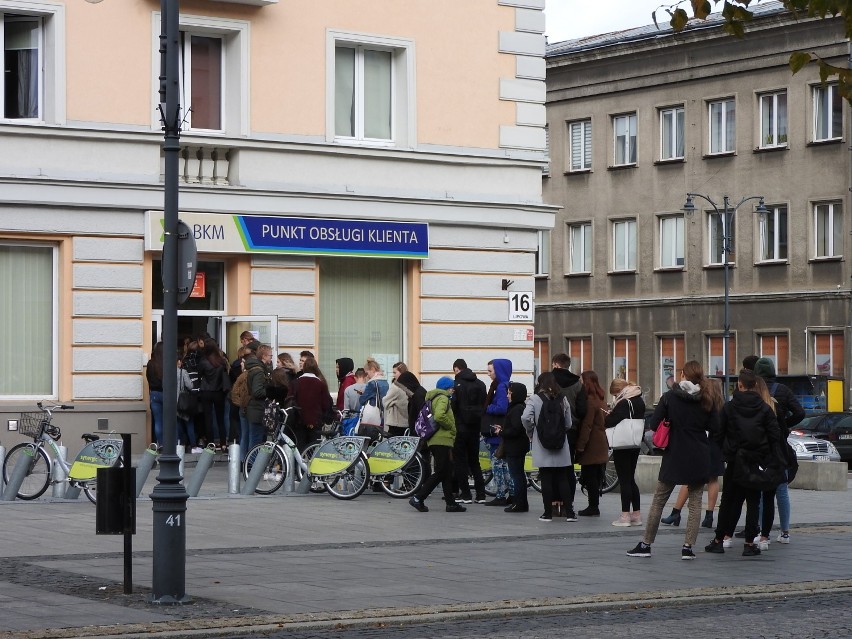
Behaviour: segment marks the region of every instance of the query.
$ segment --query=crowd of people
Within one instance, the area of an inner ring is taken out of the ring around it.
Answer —
[[[245,331],[235,360],[230,362],[214,339],[205,334],[182,342],[178,362],[178,439],[196,453],[208,444],[221,449],[236,440],[243,453],[264,440],[263,409],[270,398],[298,407],[292,427],[300,450],[319,440],[321,426],[334,420],[336,411],[361,416],[358,434],[374,438],[412,433],[426,404],[434,431],[420,442],[427,477],[408,503],[420,512],[429,511],[425,501],[440,484],[446,512],[465,512],[468,503],[502,507],[507,514],[530,511],[524,462],[529,452],[539,473],[543,506],[542,522],[600,516],[601,489],[611,449],[607,434],[627,420],[644,418],[646,409],[639,385],[618,377],[609,384],[610,403],[595,371],[571,372],[568,354],[553,356],[550,371],[540,374],[532,395],[524,384],[512,381],[512,362],[506,358],[488,361],[488,388],[461,358],[453,363],[454,377],[444,376],[428,391],[402,361],[393,364],[389,380],[377,360],[370,358],[358,369],[351,358],[336,359],[337,394],[334,398],[312,352],[301,351],[298,366],[288,353],[279,353],[274,368],[272,350]],[[689,502],[682,559],[692,559],[700,527],[712,528],[721,475],[724,481],[714,539],[704,549],[711,553],[723,553],[736,535],[744,536],[744,556],[756,556],[768,548],[777,498],[782,528],[777,541],[789,544],[790,503],[786,484],[791,461],[785,442],[789,431],[805,414],[789,389],[776,381],[773,360],[751,356],[744,360],[731,401],[724,402],[718,381],[705,376],[699,362],[687,361],[656,404],[651,423],[653,429],[664,423],[669,431],[657,485],[645,523],[642,519],[640,491],[635,479],[639,445],[612,449],[612,460],[619,481],[621,512],[613,527],[644,527],[643,538],[627,555],[648,558],[660,524],[680,526],[682,508]],[[162,438],[162,345],[157,343],[147,366],[153,437],[159,445]],[[485,441],[490,457],[494,497],[488,501],[479,460],[480,438]],[[574,464],[581,466],[579,482],[588,499],[587,507],[574,511],[577,483]],[[663,517],[663,509],[677,486],[682,486],[671,514]],[[734,533],[746,503],[745,530]],[[377,418],[366,419],[365,407],[371,407]],[[708,486],[708,505],[703,507],[704,486]]]

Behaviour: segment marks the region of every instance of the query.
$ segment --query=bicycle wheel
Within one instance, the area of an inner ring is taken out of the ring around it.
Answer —
[[[343,474],[332,481],[325,483],[329,493],[336,498],[344,500],[350,500],[359,496],[363,493],[370,481],[370,475],[368,461],[366,455],[362,452],[359,456],[358,461]]]
[[[420,454],[415,454],[412,458],[403,468],[396,472],[384,476],[380,482],[380,486],[385,493],[394,498],[407,498],[414,494],[422,484],[424,476],[424,464]]]
[[[261,478],[255,490],[256,493],[266,495],[272,494],[282,486],[286,478],[289,471],[287,460],[282,449],[278,446],[274,446],[272,453],[268,461]],[[244,478],[248,478],[254,463],[262,447],[267,446],[266,442],[255,446],[249,450],[243,465]]]
[[[601,491],[602,494],[608,493],[614,490],[619,484],[618,477],[610,454],[610,458],[606,466]]]
[[[94,480],[84,481],[77,482],[81,488],[88,500],[93,504],[97,505],[97,482],[95,478]]]
[[[23,500],[32,500],[41,496],[49,486],[50,480],[51,462],[45,450],[32,443],[22,443],[13,447],[6,456],[3,465],[3,476],[7,486],[20,460],[28,460],[29,464],[26,475],[17,493],[17,497]],[[31,455],[34,448],[35,454]]]
[[[538,470],[526,473],[528,484],[537,492],[541,493],[541,484],[539,472]]]
[[[496,494],[496,489],[492,470],[488,470],[483,472],[483,477],[485,488],[484,488],[486,495],[494,497]]]
[[[317,442],[306,447],[301,453],[302,459],[308,466],[312,458],[323,442]],[[326,486],[324,482],[315,479],[312,480],[309,488],[310,492],[319,494],[326,492]],[[302,477],[302,470],[298,466],[295,468],[297,481],[301,481]]]

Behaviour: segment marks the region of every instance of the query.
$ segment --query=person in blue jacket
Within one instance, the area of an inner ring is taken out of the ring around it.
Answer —
[[[495,498],[485,504],[489,506],[507,506],[512,503],[512,497],[515,493],[509,473],[507,464],[503,458],[495,456],[499,448],[501,439],[499,434],[509,408],[508,392],[512,370],[512,362],[507,359],[494,359],[488,363],[488,373],[492,380],[486,399],[486,409],[483,418],[481,431],[489,448],[495,492]]]

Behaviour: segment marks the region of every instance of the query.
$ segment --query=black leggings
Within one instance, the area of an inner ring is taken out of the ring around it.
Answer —
[[[612,456],[613,461],[619,482],[622,512],[631,512],[631,505],[633,511],[640,511],[640,494],[638,486],[635,481],[635,473],[638,461],[640,450],[637,448],[614,450]]]
[[[455,504],[455,500],[452,492],[453,468],[452,447],[441,445],[433,445],[428,448],[435,462],[435,471],[424,482],[416,494],[417,498],[421,501],[425,500],[440,483],[442,486],[444,499],[447,505]]]
[[[545,515],[552,515],[552,504],[557,494],[563,496],[572,494],[569,485],[569,474],[573,476],[573,468],[569,467],[539,467],[539,475],[542,491],[542,497]],[[566,507],[573,507],[573,503],[563,499]]]

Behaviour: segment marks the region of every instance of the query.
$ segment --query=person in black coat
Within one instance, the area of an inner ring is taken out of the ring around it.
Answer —
[[[611,524],[622,527],[641,526],[640,495],[635,479],[635,475],[640,449],[640,447],[613,450],[612,457],[618,479],[621,499],[621,516]],[[641,395],[642,389],[633,382],[616,377],[610,384],[609,391],[614,398],[611,410],[607,413],[604,421],[605,429],[613,428],[626,418],[644,418],[645,404]]]
[[[414,426],[421,409],[425,403],[427,391],[419,382],[418,378],[411,371],[407,371],[400,374],[396,381],[407,389],[412,393],[408,400],[408,417],[410,432],[415,437]],[[432,457],[428,447],[422,439],[418,449],[421,455],[424,465],[424,483],[431,474]]]
[[[509,408],[503,425],[497,427],[502,438],[504,449],[504,458],[507,463],[512,480],[516,488],[515,497],[512,504],[504,508],[505,512],[516,513],[528,512],[529,508],[527,498],[527,483],[524,467],[525,457],[530,448],[530,440],[521,419],[528,393],[525,385],[521,383],[511,382],[508,389]]]
[[[680,374],[680,381],[662,396],[655,410],[652,420],[654,430],[664,420],[668,420],[670,429],[668,445],[664,452],[655,493],[648,516],[644,539],[627,555],[631,556],[648,557],[659,526],[661,513],[676,485],[687,485],[689,489],[689,515],[681,555],[681,559],[695,559],[692,547],[697,541],[702,511],[703,487],[710,474],[711,464],[710,443],[706,432],[715,433],[719,430],[719,411],[723,403],[719,384],[714,380],[705,377],[701,365],[696,361],[685,362]]]
[[[745,546],[743,556],[755,556],[760,554],[760,550],[754,539],[758,533],[758,508],[761,492],[744,481],[747,471],[742,467],[745,456],[755,456],[761,459],[768,459],[772,453],[772,447],[781,442],[781,433],[773,408],[756,392],[757,381],[754,372],[744,369],[739,372],[738,390],[734,392],[732,400],[724,407],[721,417],[721,426],[715,437],[721,446],[727,465],[723,481],[723,492],[715,537],[705,548],[706,552],[724,554],[724,540],[731,537],[742,510],[742,503],[746,502]]]

